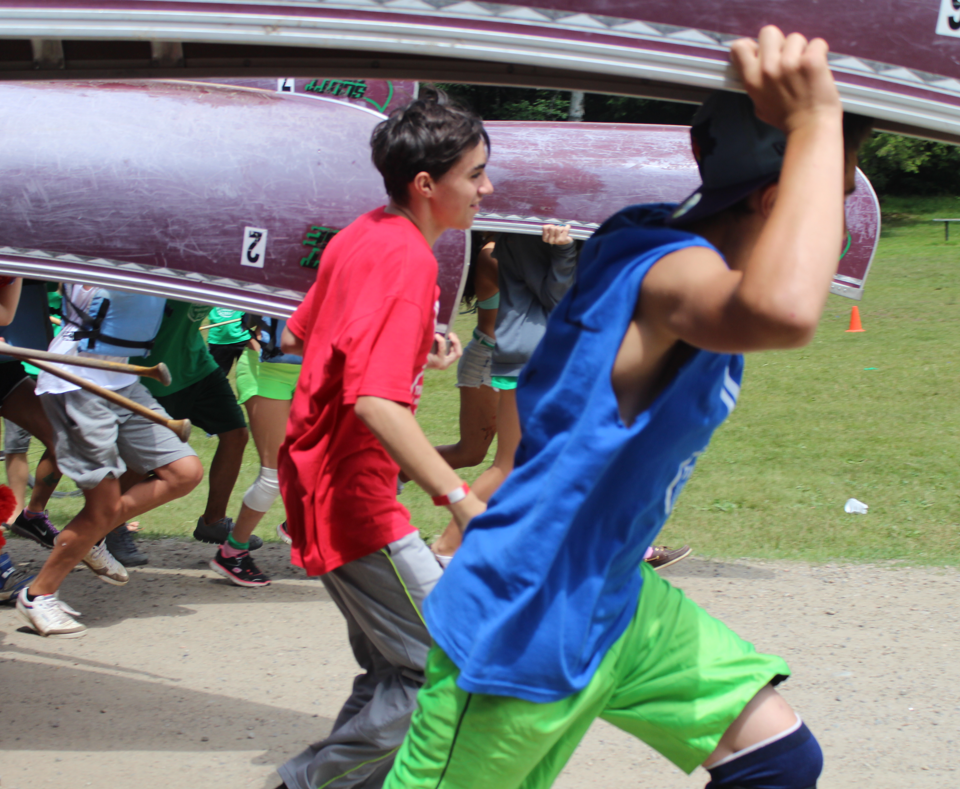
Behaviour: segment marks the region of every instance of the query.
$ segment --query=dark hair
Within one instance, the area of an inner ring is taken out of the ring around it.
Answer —
[[[424,96],[393,112],[374,129],[371,139],[372,161],[383,177],[386,190],[395,203],[405,205],[408,200],[408,186],[419,172],[427,172],[435,181],[446,174],[464,154],[482,141],[489,152],[490,142],[479,116],[450,102],[442,91],[426,89]]]
[[[856,153],[873,130],[874,118],[847,112],[843,112],[843,126],[844,148],[845,154]]]
[[[842,121],[843,142],[845,157],[856,153],[873,129],[874,119],[869,117],[844,111]],[[725,214],[732,216],[743,216],[752,213],[750,205],[750,197],[749,195],[716,215]],[[779,181],[779,176],[769,182],[774,183]]]

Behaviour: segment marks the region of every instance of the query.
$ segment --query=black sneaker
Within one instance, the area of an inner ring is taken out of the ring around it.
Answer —
[[[201,516],[193,533],[193,538],[203,543],[223,545],[235,526],[233,520],[228,516],[208,525]],[[251,535],[249,539],[249,550],[259,549],[264,543],[258,535]]]
[[[59,531],[52,523],[45,510],[40,516],[33,518],[27,518],[25,511],[20,513],[15,521],[10,527],[13,533],[25,538],[30,539],[48,549],[52,549]]]
[[[228,579],[237,585],[245,587],[257,587],[269,585],[271,580],[258,569],[247,551],[233,558],[224,557],[222,549],[217,552],[216,557],[209,564],[210,568]]]
[[[133,567],[147,565],[149,560],[146,555],[140,552],[125,522],[106,535],[106,546],[110,553],[125,567]]]
[[[651,546],[652,554],[644,561],[656,570],[659,570],[672,565],[687,557],[693,552],[689,546],[685,545],[675,550],[665,546]]]

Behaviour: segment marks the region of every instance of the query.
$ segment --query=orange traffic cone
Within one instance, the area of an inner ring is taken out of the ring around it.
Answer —
[[[853,306],[851,316],[850,323],[847,333],[854,332],[863,332],[865,331],[862,326],[858,308],[857,306]]]

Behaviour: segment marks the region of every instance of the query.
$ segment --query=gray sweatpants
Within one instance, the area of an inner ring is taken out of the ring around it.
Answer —
[[[365,672],[355,678],[352,693],[340,711],[329,737],[312,745],[277,769],[288,789],[356,789],[379,789],[393,764],[393,756],[408,730],[418,691],[424,682],[424,669],[431,640],[421,615],[423,601],[443,572],[432,553],[415,532],[376,552],[336,569],[320,578],[347,621],[348,635],[355,658]]]

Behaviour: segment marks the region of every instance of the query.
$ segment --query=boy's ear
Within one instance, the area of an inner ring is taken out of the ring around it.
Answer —
[[[765,219],[769,217],[772,212],[774,206],[778,195],[778,183],[774,182],[761,189],[759,199],[759,208],[760,212]]]
[[[428,198],[432,196],[434,188],[434,182],[431,176],[425,171],[421,171],[415,175],[413,179],[408,186],[408,194],[412,196],[416,195],[424,198]]]

